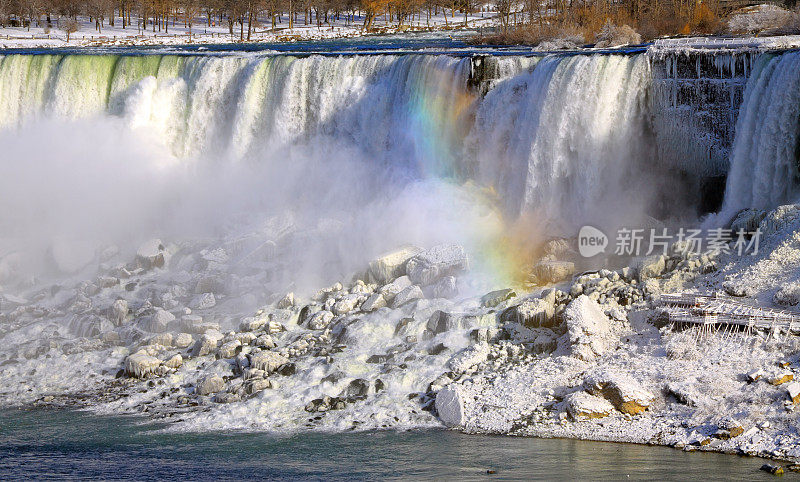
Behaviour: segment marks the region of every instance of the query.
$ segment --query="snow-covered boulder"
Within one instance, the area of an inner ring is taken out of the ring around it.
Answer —
[[[253,317],[246,317],[241,320],[239,327],[241,331],[249,332],[256,331],[264,327],[268,320],[268,316],[257,316]]]
[[[611,321],[596,302],[586,295],[580,295],[566,307],[563,316],[568,332],[561,338],[560,343],[567,352],[584,361],[592,361],[603,354],[618,343],[619,339],[617,332],[617,322]]]
[[[565,407],[567,412],[574,420],[602,418],[607,416],[615,409],[610,402],[603,398],[591,395],[583,391],[571,393],[565,400]]]
[[[395,296],[391,304],[392,308],[396,308],[411,301],[417,299],[421,299],[425,297],[420,287],[416,285],[413,285],[406,288]]]
[[[479,343],[466,348],[457,353],[449,360],[448,365],[453,372],[460,373],[475,365],[486,361],[491,350],[487,343]]]
[[[169,325],[176,317],[171,313],[165,310],[158,308],[151,317],[147,327],[148,331],[155,333],[160,333],[166,331]]]
[[[250,354],[249,359],[251,367],[258,370],[262,370],[268,374],[276,370],[281,366],[289,362],[288,358],[278,353],[270,351],[261,351],[261,352]]]
[[[552,327],[554,323],[555,306],[551,300],[539,298],[529,298],[522,301],[520,304],[510,308],[510,312],[509,317],[515,321],[529,328],[544,327]]]
[[[323,330],[330,324],[334,317],[334,315],[331,311],[323,310],[314,314],[310,319],[308,323],[308,328],[314,330]]]
[[[433,285],[432,292],[433,297],[449,299],[455,298],[458,294],[458,290],[456,278],[453,276],[445,276],[438,281]]]
[[[481,297],[481,305],[488,308],[492,308],[512,298],[516,297],[516,292],[511,289],[500,289],[488,293]]]
[[[193,339],[190,333],[179,333],[174,340],[174,345],[178,348],[187,348],[193,343]]]
[[[647,280],[647,279],[657,277],[664,273],[666,266],[666,256],[662,255],[654,255],[641,258],[638,260],[636,265],[638,277],[640,282]]]
[[[181,355],[180,354],[176,354],[163,363],[163,365],[169,368],[176,369],[183,365],[183,359]]]
[[[108,317],[111,322],[116,326],[120,326],[126,321],[128,314],[129,309],[128,302],[123,299],[118,299],[112,303],[108,310]]]
[[[338,316],[340,315],[344,315],[356,309],[359,305],[362,299],[362,295],[356,294],[349,294],[344,296],[340,299],[333,305],[332,310],[333,314]]]
[[[415,256],[408,260],[406,267],[406,271],[411,281],[415,284],[426,286],[431,284],[443,277],[457,275],[469,269],[469,263],[466,251],[462,246],[456,245],[438,245]]]
[[[436,397],[435,403],[435,407],[441,421],[449,427],[463,427],[466,421],[465,416],[464,396],[462,395],[460,387],[453,385],[448,385],[439,391]]]
[[[142,352],[138,352],[128,356],[125,360],[124,365],[126,374],[133,377],[139,378],[143,378],[149,375],[156,373],[156,369],[161,365],[161,360],[146,353]]]
[[[410,286],[412,286],[412,282],[408,276],[404,275],[396,279],[390,283],[380,288],[379,291],[384,297],[387,303],[392,301],[396,295],[402,291]]]
[[[219,349],[217,353],[218,358],[228,359],[232,358],[238,354],[241,349],[242,343],[238,340],[232,340],[223,344]]]
[[[224,388],[224,379],[218,375],[209,375],[198,380],[195,389],[196,394],[203,396],[222,391]]]
[[[209,331],[205,333],[196,341],[191,354],[196,357],[199,356],[204,356],[214,352],[223,336],[222,334],[216,331]]]
[[[374,293],[361,305],[360,309],[365,312],[371,312],[383,307],[387,306],[384,296],[380,293]]]
[[[406,274],[406,264],[408,260],[421,252],[421,248],[414,246],[406,246],[384,255],[370,263],[369,268],[369,273],[376,282],[383,284],[391,280]]]
[[[167,258],[166,248],[160,239],[151,239],[142,244],[137,250],[137,259],[142,267],[146,269],[154,268],[160,268],[165,265]]]
[[[792,382],[786,387],[786,391],[792,403],[796,404],[800,403],[800,382]]]
[[[635,380],[629,376],[623,374],[604,371],[599,371],[589,374],[584,380],[584,387],[590,394],[603,397],[611,402],[617,410],[627,414],[635,415],[648,409],[655,398],[653,394],[646,390]]]
[[[445,312],[437,309],[430,317],[425,328],[434,335],[446,332],[454,329],[461,328],[460,319],[463,314]]]
[[[206,292],[208,293],[203,293],[197,296],[191,301],[190,306],[193,310],[203,310],[211,308],[216,306],[216,298],[212,292]]]

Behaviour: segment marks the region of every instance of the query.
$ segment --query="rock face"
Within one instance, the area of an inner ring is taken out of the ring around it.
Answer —
[[[636,381],[629,377],[621,374],[605,372],[600,372],[589,375],[584,381],[584,386],[589,393],[597,396],[601,396],[611,402],[617,410],[626,414],[635,415],[647,410],[655,398],[652,394],[640,386]]]
[[[541,261],[533,267],[533,272],[540,284],[555,283],[569,278],[574,274],[575,268],[574,263],[567,261]]]
[[[161,360],[152,356],[140,352],[129,356],[125,360],[125,372],[130,376],[138,378],[143,378],[151,374],[155,374],[156,369],[161,365]]]
[[[425,286],[430,285],[445,276],[451,276],[459,274],[468,270],[469,268],[468,256],[464,248],[458,245],[440,245],[434,247],[419,254],[408,260],[406,267],[406,271],[411,281],[415,284]]]
[[[406,274],[406,262],[411,258],[420,253],[423,249],[413,246],[407,246],[386,254],[370,263],[369,272],[374,281],[384,284],[391,280]]]
[[[599,357],[618,342],[618,338],[615,334],[615,327],[613,322],[607,318],[598,304],[586,295],[581,295],[568,305],[563,314],[567,329],[566,339],[567,349],[573,356],[585,361],[590,361]]]
[[[464,400],[458,386],[450,385],[438,391],[435,402],[435,407],[441,421],[449,427],[462,427],[465,422],[465,413]]]
[[[610,402],[603,398],[591,395],[583,391],[579,391],[571,394],[565,400],[565,407],[568,413],[574,420],[602,418],[607,416],[615,409]]]

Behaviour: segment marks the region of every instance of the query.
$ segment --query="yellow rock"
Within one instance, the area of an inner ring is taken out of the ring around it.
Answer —
[[[792,381],[794,378],[792,373],[782,373],[776,375],[768,380],[770,384],[777,386]]]

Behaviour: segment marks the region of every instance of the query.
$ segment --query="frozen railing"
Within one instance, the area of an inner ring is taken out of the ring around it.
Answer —
[[[759,50],[782,49],[800,47],[800,35],[789,35],[785,36],[765,37],[744,37],[740,38],[732,37],[696,37],[661,39],[657,39],[653,42],[652,50],[657,51],[673,51],[701,49],[750,50]]]

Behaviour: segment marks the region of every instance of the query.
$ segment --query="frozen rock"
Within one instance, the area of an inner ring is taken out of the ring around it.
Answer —
[[[349,294],[344,296],[340,299],[333,305],[332,310],[333,314],[338,316],[346,314],[356,309],[362,299],[361,295],[357,294]]]
[[[151,239],[141,245],[137,251],[137,258],[141,266],[146,269],[154,268],[163,268],[166,262],[166,249],[160,239]]]
[[[792,403],[796,404],[800,403],[800,382],[792,382],[786,387],[786,391],[788,396]]]
[[[263,378],[254,378],[248,381],[244,384],[245,394],[252,395],[261,391],[271,388],[271,383],[269,379]]]
[[[744,209],[738,213],[731,223],[730,228],[734,237],[741,231],[748,233],[755,232],[758,228],[761,222],[767,214],[766,211],[755,209]]]
[[[295,302],[294,292],[289,292],[276,304],[277,308],[282,309],[286,309],[294,306]]]
[[[637,265],[637,270],[639,281],[644,281],[650,278],[657,277],[664,273],[666,266],[666,256],[662,255],[655,255],[644,257],[638,260]]]
[[[178,369],[183,363],[183,359],[181,355],[180,354],[176,354],[170,358],[166,361],[164,362],[164,366],[169,367],[167,368]]]
[[[259,336],[253,341],[253,345],[260,348],[270,349],[276,346],[271,336],[267,334],[264,334]]]
[[[432,314],[427,323],[426,327],[428,331],[435,335],[449,331],[460,327],[459,319],[461,315],[449,313],[439,310],[437,310]]]
[[[268,374],[276,370],[281,366],[289,362],[288,358],[278,353],[270,351],[261,351],[261,352],[250,354],[249,358],[251,367],[258,370],[262,370]]]
[[[406,271],[411,281],[415,284],[426,286],[431,284],[445,276],[453,276],[469,270],[468,256],[464,248],[458,245],[438,245],[415,256],[408,260],[406,267]]]
[[[567,412],[574,420],[603,418],[609,415],[615,409],[610,402],[603,398],[591,395],[583,391],[571,393],[565,400],[565,405]]]
[[[177,348],[187,348],[192,344],[193,340],[192,336],[188,333],[180,333],[175,337],[174,344]]]
[[[451,384],[441,389],[436,396],[435,405],[440,420],[449,427],[463,427],[466,421],[465,414],[464,398],[459,387]]]
[[[409,277],[404,275],[396,279],[392,282],[380,288],[379,291],[384,297],[387,303],[392,301],[396,295],[405,289],[413,285]]]
[[[151,317],[148,326],[148,330],[155,333],[158,333],[166,331],[169,325],[176,317],[171,313],[162,309],[157,308]]]
[[[615,334],[613,322],[608,319],[598,304],[586,295],[581,295],[568,305],[564,312],[563,317],[567,327],[567,332],[562,338],[568,342],[568,351],[574,356],[585,361],[590,361],[595,359],[617,344],[618,338]]]
[[[777,304],[785,306],[794,306],[800,303],[800,283],[796,282],[792,282],[782,285],[781,287],[775,294],[773,297],[773,301]]]
[[[238,394],[234,393],[226,392],[219,392],[213,398],[213,402],[223,404],[229,403],[233,403],[237,402],[241,400],[241,398]]]
[[[531,298],[523,300],[518,306],[510,308],[510,317],[519,323],[529,328],[544,327],[552,327],[554,324],[555,305],[550,300],[539,298]]]
[[[213,293],[209,292],[198,295],[194,298],[190,304],[190,307],[194,310],[203,310],[211,308],[216,305],[216,299]]]
[[[449,360],[448,364],[451,370],[456,373],[460,373],[475,365],[485,362],[490,352],[490,346],[486,343],[479,343],[466,348],[457,353]]]
[[[361,311],[367,312],[371,312],[383,307],[387,306],[384,296],[380,293],[373,293],[360,307]]]
[[[127,301],[123,299],[119,299],[114,301],[109,309],[108,316],[109,320],[116,326],[120,326],[126,321],[129,309]]]
[[[210,331],[205,333],[196,341],[191,354],[196,357],[199,356],[204,356],[214,352],[223,336],[220,332]]]
[[[164,347],[171,347],[173,344],[173,335],[170,333],[161,333],[163,334],[156,335],[150,338],[147,342],[151,345],[160,345]]]
[[[509,299],[516,297],[516,292],[511,289],[502,289],[487,293],[481,298],[481,302],[482,306],[492,308],[500,304]]]
[[[784,371],[778,370],[766,376],[768,382],[772,385],[777,386],[792,381],[794,378],[792,371]]]
[[[256,316],[254,317],[246,317],[241,320],[239,327],[240,331],[251,332],[256,331],[264,327],[268,321],[268,317],[264,316]]]
[[[575,271],[575,267],[574,263],[567,261],[559,261],[552,260],[548,261],[539,261],[533,268],[533,273],[540,284],[555,283],[570,278]]]
[[[233,340],[223,344],[219,349],[217,353],[219,358],[227,359],[232,358],[238,354],[241,349],[242,343],[238,340]]]
[[[197,395],[203,396],[222,391],[224,388],[224,379],[218,375],[209,375],[198,380],[195,389]]]
[[[413,285],[406,288],[395,296],[391,304],[392,308],[396,308],[413,300],[418,299],[423,299],[424,295],[420,287],[416,285]]]
[[[334,317],[334,315],[331,311],[323,310],[314,314],[311,318],[308,323],[308,328],[314,330],[322,330],[326,328],[330,324]]]
[[[455,298],[458,294],[457,282],[455,276],[446,276],[436,282],[436,283],[433,287],[432,293],[434,298],[441,298],[450,299]]]
[[[156,369],[161,365],[161,360],[158,359],[143,352],[138,352],[127,357],[124,364],[126,374],[133,377],[139,378],[143,378],[149,375],[156,373]]]
[[[378,283],[383,284],[391,280],[406,274],[406,264],[408,260],[422,251],[422,249],[414,246],[408,246],[384,255],[370,263],[369,272],[372,278]]]
[[[638,414],[646,410],[652,403],[655,397],[632,378],[626,375],[601,371],[588,375],[584,381],[584,386],[590,394],[602,396],[611,402],[621,412],[632,415]]]

